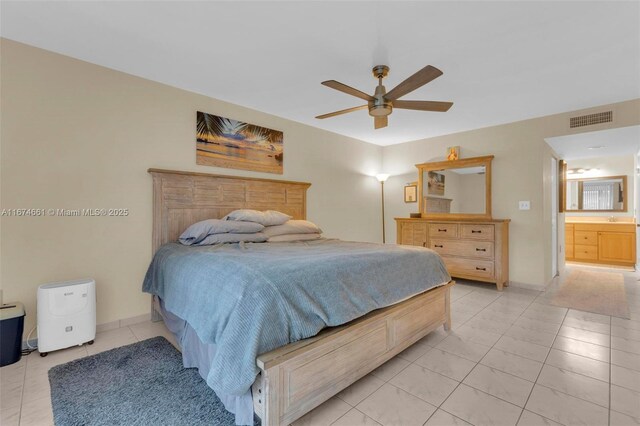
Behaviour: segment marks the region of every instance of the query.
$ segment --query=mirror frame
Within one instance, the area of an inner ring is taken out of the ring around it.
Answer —
[[[628,208],[627,197],[628,193],[627,188],[627,175],[621,175],[619,176],[606,176],[587,178],[570,178],[566,179],[565,188],[565,201],[564,199],[566,213],[596,213],[600,212],[607,213],[624,213],[628,212]],[[566,193],[568,193],[568,186],[570,182],[579,181],[585,181],[602,180],[604,179],[621,179],[623,186],[623,206],[622,210],[574,210],[566,208]]]
[[[418,190],[420,196],[419,201],[419,209],[422,218],[435,219],[447,219],[451,220],[464,219],[473,219],[492,220],[491,205],[491,174],[491,166],[494,155],[477,157],[448,161],[443,161],[415,164],[419,171]],[[474,214],[464,213],[427,213],[425,203],[423,190],[424,186],[423,177],[425,172],[479,166],[485,166],[485,213]]]

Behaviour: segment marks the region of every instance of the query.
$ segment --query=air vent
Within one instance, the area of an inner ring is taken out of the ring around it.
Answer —
[[[607,111],[605,112],[597,113],[585,115],[584,116],[572,117],[570,119],[570,128],[575,128],[593,125],[604,123],[613,122],[613,111]]]

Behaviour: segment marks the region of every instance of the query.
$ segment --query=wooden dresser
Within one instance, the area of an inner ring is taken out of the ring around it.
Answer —
[[[565,234],[566,260],[571,261],[624,266],[634,266],[636,262],[636,223],[610,222],[566,222],[565,227]]]
[[[439,253],[442,257],[450,274],[455,277],[486,282],[495,283],[500,292],[508,283],[508,228],[509,220],[437,220],[418,218],[396,218],[397,228],[397,244],[414,245],[429,248]]]

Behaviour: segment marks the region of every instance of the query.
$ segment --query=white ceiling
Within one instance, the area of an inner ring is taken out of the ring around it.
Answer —
[[[87,61],[381,145],[387,145],[640,97],[640,3],[634,2],[310,2],[151,2],[67,2],[1,1],[1,36]],[[388,90],[428,63],[440,68],[445,75],[403,98],[450,101],[455,104],[447,114],[397,110],[391,115],[388,128],[373,130],[373,121],[365,110],[321,121],[313,116],[362,104],[360,100],[319,85],[322,80],[335,79],[371,94],[376,84],[369,68],[381,62],[392,67],[385,84]]]
[[[638,154],[640,150],[640,126],[631,126],[627,127],[556,137],[547,138],[546,141],[562,159],[569,160],[600,157],[609,157]]]

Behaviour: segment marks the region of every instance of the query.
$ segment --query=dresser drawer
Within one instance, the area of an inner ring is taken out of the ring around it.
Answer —
[[[430,239],[430,245],[428,247],[442,255],[446,255],[484,259],[494,259],[494,246],[493,242],[483,241],[472,241],[444,239]]]
[[[429,224],[429,238],[458,238],[458,224],[442,223],[437,223],[435,224]]]
[[[598,246],[576,244],[574,247],[574,258],[577,260],[598,260]]]
[[[493,241],[494,239],[494,225],[488,225],[460,224],[460,234],[461,238],[468,239],[473,239]]]
[[[448,270],[452,276],[456,276],[456,274],[488,279],[494,277],[494,262],[484,260],[466,259],[443,256],[443,259]]]
[[[598,233],[595,231],[577,231],[577,229],[574,233],[574,243],[577,245],[583,245],[598,246]]]

